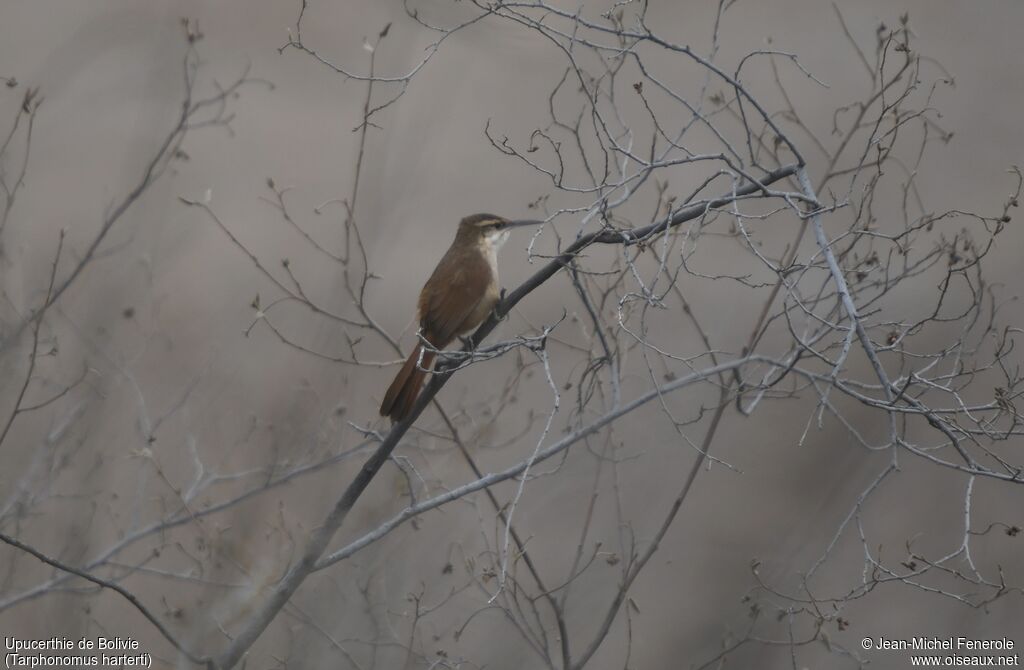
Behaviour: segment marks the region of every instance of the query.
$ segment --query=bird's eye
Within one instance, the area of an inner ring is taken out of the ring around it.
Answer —
[[[505,222],[496,222],[492,224],[494,230],[500,230],[507,226]]]

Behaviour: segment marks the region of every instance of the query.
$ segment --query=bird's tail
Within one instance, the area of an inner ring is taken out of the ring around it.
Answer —
[[[420,343],[414,349],[388,389],[385,395],[380,408],[380,414],[391,418],[393,422],[399,422],[408,416],[414,405],[427,372],[431,368],[436,352],[428,351],[422,351],[422,361],[420,358],[423,347]]]

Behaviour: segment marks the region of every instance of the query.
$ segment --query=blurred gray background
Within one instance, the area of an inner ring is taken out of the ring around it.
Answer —
[[[286,256],[308,292],[326,305],[342,305],[340,272],[312,251],[266,202],[268,177],[284,187],[304,228],[330,248],[339,248],[342,208],[321,203],[349,196],[365,87],[284,46],[299,9],[296,2],[100,1],[5,0],[0,6],[0,76],[17,78],[17,89],[0,89],[0,123],[9,123],[28,85],[44,96],[35,127],[28,173],[4,237],[1,282],[9,309],[24,314],[43,297],[59,229],[67,229],[66,259],[75,259],[96,233],[105,212],[128,191],[178,113],[183,90],[181,17],[198,20],[203,81],[229,81],[246,68],[275,87],[247,86],[233,105],[232,131],[198,130],[183,145],[187,154],[113,228],[104,250],[48,317],[59,352],[40,371],[56,389],[90,367],[88,381],[71,402],[15,423],[0,468],[0,490],[14,490],[46,437],[61,430],[60,467],[36,513],[4,529],[71,563],[82,563],[142,520],[166,513],[168,482],[186,486],[192,472],[186,442],[193,439],[209,468],[228,471],[278,460],[292,462],[353,446],[359,438],[345,422],[381,427],[375,408],[394,368],[335,366],[287,347],[260,324],[245,338],[257,292],[265,304],[274,290],[204,214],[178,198],[202,199],[275,273]],[[368,293],[377,320],[409,346],[416,291],[449,243],[457,218],[481,210],[514,217],[530,215],[527,204],[551,191],[550,182],[494,151],[482,133],[488,118],[501,135],[522,136],[546,121],[545,96],[563,72],[559,54],[542,39],[485,21],[449,39],[369,133],[356,215],[377,280]],[[701,664],[749,624],[750,561],[759,559],[761,575],[792,589],[886,458],[859,450],[833,427],[796,446],[808,413],[795,404],[767,405],[749,420],[729,414],[716,442],[717,455],[738,468],[704,472],[654,560],[632,589],[630,668],[683,668]],[[956,81],[934,101],[954,139],[929,160],[918,186],[937,209],[997,211],[1013,184],[1005,170],[1021,160],[1024,138],[1020,131],[1023,4],[1014,0],[977,2],[839,2],[853,35],[872,45],[876,26],[908,13],[921,50],[940,60]],[[428,605],[463,583],[462,559],[496,536],[493,511],[481,501],[428,514],[419,530],[407,529],[313,579],[254,649],[249,667],[351,667],[306,617],[341,639],[382,639],[409,624],[407,595],[427,584]],[[252,578],[246,590],[140,574],[126,582],[156,613],[176,623],[190,642],[224,643],[208,616],[230,627],[279,573],[357,465],[345,463],[161,539],[168,570],[202,562],[204,578],[234,583],[239,572]],[[797,86],[808,123],[827,134],[833,108],[855,99],[866,83],[829,2],[740,1],[725,14],[721,62],[766,45],[797,54],[829,88]],[[863,636],[1008,636],[1023,644],[1024,605],[1018,592],[979,610],[907,587],[880,587],[845,610],[849,628],[828,631],[835,642],[856,649]],[[382,75],[406,73],[434,38],[406,17],[399,2],[342,1],[312,3],[302,37],[334,62],[362,73],[369,57],[361,43],[394,22],[375,64]],[[962,534],[963,479],[911,463],[870,502],[874,539],[899,556],[910,538],[934,555]],[[0,613],[3,635],[131,635],[164,659],[170,650],[139,615],[116,596],[68,590],[22,603]],[[554,584],[570,562],[594,469],[574,456],[564,476],[532,484],[516,518]],[[615,437],[644,459],[623,471],[623,512],[643,539],[673,497],[692,457],[667,430],[637,420],[624,420]],[[415,646],[492,668],[541,667],[498,614],[481,613],[456,638],[453,634],[486,599],[468,591],[419,631]],[[661,32],[706,51],[717,3],[654,2],[650,10]],[[576,585],[569,621],[582,640],[591,635],[619,572],[601,562]],[[342,533],[348,539],[400,509],[404,478],[386,469]],[[274,320],[288,334],[321,352],[345,353],[338,324],[286,306]],[[752,316],[745,308],[722,308],[719,295],[688,294],[723,347],[743,344]],[[973,511],[979,524],[1024,522],[1021,492],[979,481]],[[1002,568],[1011,584],[1024,579],[1022,540],[997,532],[979,539],[979,561]],[[454,451],[421,435],[416,448],[434,478],[453,485],[472,476]],[[988,271],[1012,295],[1019,285],[1023,236],[1014,220]],[[522,320],[551,323],[573,297],[564,279],[519,305]],[[31,559],[5,552],[3,598],[19,593],[52,574]],[[749,647],[730,657],[729,667],[791,667],[789,648]],[[524,237],[511,241],[502,256],[502,284],[512,288],[536,269],[526,261]],[[479,448],[481,467],[492,470],[527,454],[536,434],[503,448]],[[862,565],[856,542],[841,543],[835,585],[856,585]],[[627,632],[619,625],[589,667],[622,668]],[[475,369],[446,387],[441,398],[456,407],[489,372]],[[460,4],[430,0],[417,6],[436,20],[450,23],[466,12]],[[795,667],[845,667],[817,641]],[[908,668],[905,653],[866,653],[872,668]],[[381,643],[376,668],[404,667],[404,653]],[[619,530],[609,512],[591,537],[614,547]],[[25,360],[21,353],[3,360],[4,377],[20,380]],[[139,425],[173,411],[149,443]],[[145,560],[151,545],[133,548],[120,558],[127,565]],[[371,645],[347,642],[366,668]],[[0,396],[6,408],[18,390],[5,381]],[[379,346],[372,358],[393,361],[395,353]],[[158,469],[139,450],[152,449]]]

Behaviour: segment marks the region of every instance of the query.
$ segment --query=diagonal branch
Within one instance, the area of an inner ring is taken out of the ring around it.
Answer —
[[[230,645],[214,662],[217,668],[231,668],[241,659],[309,575],[315,570],[320,558],[356,503],[382,466],[386,463],[401,438],[453,374],[453,370],[436,371],[407,418],[393,426],[373,455],[366,462],[335,504],[328,516],[312,535],[301,557],[293,564],[268,598]],[[710,209],[727,204],[736,198],[763,192],[766,186],[796,173],[800,166],[790,165],[773,171],[756,183],[748,183],[724,196],[680,210],[656,224],[625,231],[599,231],[581,237],[507,296],[498,306],[490,319],[480,326],[471,338],[468,347],[474,347],[493,331],[499,320],[527,295],[540,286],[568,264],[579,252],[593,244],[634,244],[653,234],[702,216]]]
[[[25,552],[30,554],[42,562],[67,573],[73,574],[95,584],[100,587],[113,590],[127,600],[148,620],[156,627],[163,637],[169,641],[176,649],[194,663],[200,665],[205,665],[209,663],[209,659],[205,657],[197,657],[187,650],[155,616],[139,600],[135,595],[115,582],[103,579],[57,560],[22,542],[4,533],[0,533],[0,541]]]

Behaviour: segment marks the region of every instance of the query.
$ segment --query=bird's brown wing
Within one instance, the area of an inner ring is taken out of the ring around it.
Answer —
[[[479,309],[481,301],[486,297],[488,288],[492,282],[491,268],[479,253],[467,254],[449,254],[443,258],[421,292],[419,305],[420,323],[424,337],[439,349],[445,347],[458,335],[477,324],[467,324],[467,319]]]

